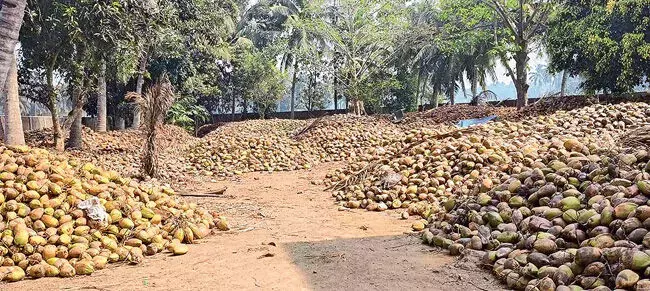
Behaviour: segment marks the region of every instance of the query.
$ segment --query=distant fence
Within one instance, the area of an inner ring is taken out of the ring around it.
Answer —
[[[31,131],[44,129],[52,127],[52,120],[51,116],[21,116],[24,131]],[[95,125],[95,118],[91,117],[83,117],[82,122],[84,126],[89,127],[94,129]],[[6,118],[4,115],[0,115],[0,128],[4,128]],[[60,118],[62,124],[65,120],[65,118]]]
[[[22,116],[22,122],[24,131],[40,130],[41,129],[48,128],[52,127],[52,120],[50,116]],[[6,121],[6,116],[0,116],[0,124],[3,129]]]
[[[348,111],[344,109],[340,109],[338,110],[324,110],[310,111],[295,111],[294,113],[295,119],[303,120],[306,119],[317,118],[325,116],[339,114],[344,114]],[[234,117],[234,121],[239,121],[255,119],[259,119],[259,113],[248,113],[244,114],[240,113],[235,113]],[[222,122],[228,122],[233,121],[233,114],[213,114],[212,119],[213,123]],[[291,119],[291,112],[274,112],[266,115],[266,119]]]
[[[616,95],[607,95],[603,94],[591,95],[569,95],[563,98],[575,98],[596,97],[600,100],[601,103],[616,103],[626,101],[650,102],[650,93],[646,92],[639,92],[637,93],[632,93]],[[295,119],[305,119],[316,118],[324,116],[347,113],[347,109],[341,109],[337,110],[321,110],[309,112],[307,111],[295,111]],[[513,99],[508,100],[494,101],[487,102],[491,105],[505,107],[517,107],[517,100]],[[225,113],[227,114],[216,114],[212,116],[213,123],[233,121],[233,115]],[[238,121],[254,119],[258,119],[259,115],[256,113],[250,113],[244,114],[240,113],[236,113],[234,117],[234,121]],[[288,119],[290,118],[291,114],[290,112],[274,112],[276,113],[267,114],[267,118]],[[428,110],[433,108],[433,105],[428,104],[418,106],[418,110]],[[543,98],[529,98],[529,104],[533,104]],[[441,103],[440,106],[450,105],[448,103]],[[554,97],[546,97],[550,98]]]

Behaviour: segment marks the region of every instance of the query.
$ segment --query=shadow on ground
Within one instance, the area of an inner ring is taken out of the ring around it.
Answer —
[[[413,235],[399,235],[397,236],[388,236],[292,243],[283,245],[286,249],[294,264],[300,268],[314,290],[462,290],[499,290],[504,288],[488,271],[481,269],[478,265],[480,259],[477,254],[457,259],[422,244],[419,238]]]

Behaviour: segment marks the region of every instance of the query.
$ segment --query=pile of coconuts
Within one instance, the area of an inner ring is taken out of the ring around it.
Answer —
[[[323,183],[331,189],[340,207],[351,208],[362,208],[381,211],[393,208],[407,208],[410,214],[418,214],[425,217],[442,210],[442,205],[450,198],[456,199],[463,196],[476,196],[481,189],[489,189],[505,175],[520,171],[524,167],[542,167],[541,160],[544,155],[555,155],[566,140],[571,140],[572,149],[587,152],[612,148],[616,144],[615,140],[633,127],[650,123],[650,106],[645,103],[625,103],[616,105],[595,105],[567,112],[561,111],[551,115],[525,119],[517,122],[506,121],[492,122],[482,126],[460,129],[441,126],[436,130],[426,128],[409,130],[400,141],[367,150],[375,153],[373,160],[358,159],[329,173]]]
[[[171,188],[147,186],[123,178],[113,171],[105,171],[91,164],[82,164],[65,156],[51,154],[46,150],[27,147],[8,147],[0,145],[0,280],[10,282],[18,281],[26,278],[57,277],[71,277],[77,275],[89,275],[111,263],[123,261],[138,265],[147,256],[162,252],[181,255],[188,251],[188,244],[206,236],[216,227],[223,230],[229,228],[224,218],[178,199]],[[106,214],[105,220],[95,220],[89,216],[87,210],[79,209],[79,204],[92,198],[98,200]]]
[[[82,149],[69,149],[64,154],[76,159],[93,164],[104,169],[117,171],[122,177],[142,177],[141,161],[145,142],[145,135],[143,131],[138,129],[132,129],[99,133],[84,126],[82,133],[83,145]],[[186,158],[186,154],[190,148],[201,140],[192,136],[183,128],[172,125],[166,125],[158,127],[157,142],[160,163],[159,179],[171,182],[177,182],[185,180],[185,175],[192,174]],[[27,145],[40,148],[53,148],[54,143],[52,137],[51,129],[44,129],[25,133]]]
[[[484,262],[492,267],[492,271],[513,290],[610,290],[615,289],[650,290],[650,212],[650,156],[648,145],[638,144],[629,146],[619,141],[635,127],[646,126],[650,123],[650,107],[644,103],[627,103],[616,105],[596,105],[515,123],[497,122],[481,127],[485,136],[516,144],[518,149],[508,153],[511,163],[499,170],[489,169],[481,176],[479,185],[468,193],[456,187],[428,216],[428,228],[421,234],[425,243],[448,250],[453,255],[459,255],[468,249],[485,251]]]
[[[398,125],[402,128],[409,129],[430,127],[432,125],[449,123],[454,124],[462,120],[479,118],[491,116],[505,117],[516,113],[516,108],[510,107],[499,107],[486,105],[480,106],[475,106],[467,104],[458,104],[452,105],[444,106],[423,112],[413,113],[408,113],[403,121]]]
[[[197,144],[189,150],[188,159],[196,172],[204,176],[231,176],[249,172],[268,171],[266,172],[306,169],[323,162],[369,160],[379,158],[372,150],[401,140],[407,133],[389,122],[380,118],[364,116],[344,115],[337,115],[305,121],[285,120],[260,120],[235,123],[226,125],[207,135]]]
[[[496,143],[479,135],[454,133],[455,136],[442,139],[437,138],[440,133],[425,129],[411,132],[402,142],[394,143],[382,152],[393,157],[380,159],[374,162],[363,161],[335,171],[327,175],[325,183],[336,190],[333,194],[340,206],[350,208],[364,208],[371,211],[383,211],[389,209],[407,208],[413,214],[419,214],[426,217],[429,213],[438,211],[438,207],[452,195],[453,190],[467,194],[479,185],[483,176],[490,171],[504,170],[512,160],[507,153],[517,149],[512,145]]]

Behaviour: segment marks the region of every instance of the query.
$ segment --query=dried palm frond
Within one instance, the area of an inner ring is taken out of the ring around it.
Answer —
[[[619,139],[618,144],[622,146],[627,148],[638,147],[643,147],[650,148],[650,125],[645,125],[629,131],[622,135]]]
[[[141,102],[139,102],[144,112],[144,117],[146,137],[146,149],[143,158],[143,167],[145,174],[151,177],[156,177],[158,174],[158,166],[156,140],[156,130],[159,125],[163,123],[165,117],[167,112],[172,106],[175,99],[174,89],[166,74],[163,74],[157,82],[147,90],[145,94],[140,98]],[[133,95],[132,96],[137,98],[137,96]]]
[[[141,103],[142,101],[142,95],[138,93],[134,92],[127,92],[127,93],[124,97],[125,101],[135,103]]]
[[[293,138],[296,140],[301,140],[303,135],[315,128],[319,126],[319,125],[323,123],[323,118],[325,117],[320,117],[311,122],[310,124],[301,129],[295,133],[294,132]]]

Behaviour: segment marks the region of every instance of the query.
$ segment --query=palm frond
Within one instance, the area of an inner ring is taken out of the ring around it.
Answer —
[[[175,97],[172,85],[166,73],[163,75],[153,86],[149,87],[143,97],[145,116],[146,121],[149,126],[154,127],[162,122],[166,113],[173,104]]]

